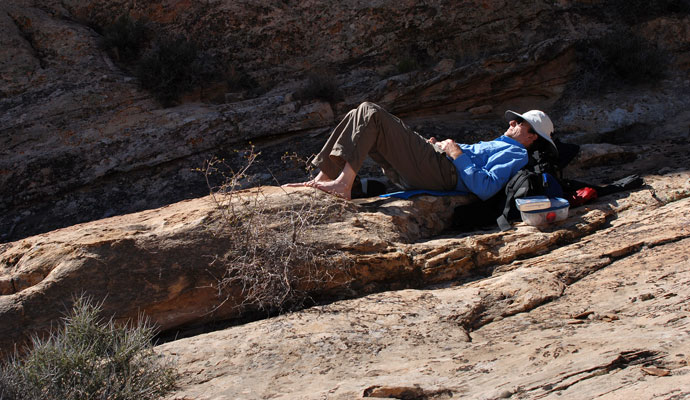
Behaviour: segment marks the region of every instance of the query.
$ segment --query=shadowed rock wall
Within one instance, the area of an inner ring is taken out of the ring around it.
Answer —
[[[0,4],[0,241],[7,241],[75,223],[146,209],[208,193],[202,175],[193,171],[214,155],[232,156],[234,149],[246,147],[249,139],[260,144],[283,137],[282,146],[263,149],[263,158],[273,164],[288,149],[307,157],[323,139],[308,136],[326,131],[351,107],[364,100],[375,101],[406,118],[427,117],[418,127],[422,134],[453,137],[462,141],[491,138],[502,131],[500,120],[504,109],[544,108],[551,113],[558,129],[581,141],[614,141],[688,135],[688,73],[688,15],[670,9],[627,21],[617,2],[524,2],[476,1],[464,2],[432,1],[420,6],[417,2],[225,1],[49,1],[9,0]],[[103,28],[125,14],[147,23],[154,37],[184,37],[198,42],[202,50],[220,62],[228,80],[241,75],[255,86],[252,90],[239,89],[221,78],[209,87],[191,91],[174,107],[164,108],[140,84],[129,66],[117,63],[103,46]],[[652,87],[619,85],[585,97],[576,84],[586,72],[581,65],[581,44],[623,27],[668,52],[666,78]],[[327,72],[340,95],[329,101],[299,97],[308,74]],[[274,165],[275,177],[282,181],[294,180],[296,175]],[[263,169],[256,183],[273,184],[273,177]]]

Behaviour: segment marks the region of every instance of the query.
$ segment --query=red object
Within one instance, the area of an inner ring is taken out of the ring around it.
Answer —
[[[575,207],[579,206],[596,199],[598,195],[595,189],[588,187],[583,188],[579,189],[574,193],[570,193],[567,199],[571,206]]]
[[[552,211],[546,214],[546,219],[548,223],[553,222],[556,218],[556,213]]]

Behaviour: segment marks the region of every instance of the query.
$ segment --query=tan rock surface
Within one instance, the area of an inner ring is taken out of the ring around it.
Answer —
[[[208,335],[250,336],[249,331],[280,321],[291,326],[311,315],[322,315],[332,308],[347,321],[366,315],[386,315],[383,322],[367,322],[354,340],[369,349],[394,339],[383,336],[368,344],[370,330],[406,332],[417,341],[431,339],[443,350],[447,334],[455,342],[473,337],[473,332],[512,316],[524,314],[563,297],[575,283],[643,252],[654,252],[670,243],[687,243],[690,175],[681,167],[684,158],[667,157],[668,175],[646,175],[648,189],[606,197],[585,207],[571,210],[568,221],[541,229],[518,224],[515,231],[462,234],[443,233],[454,205],[468,200],[463,197],[438,197],[422,196],[408,200],[364,201],[344,207],[343,217],[321,225],[305,239],[344,251],[354,263],[348,297],[381,291],[461,284],[454,288],[396,292],[333,305]],[[224,252],[231,237],[222,229],[222,221],[213,202],[207,197],[140,213],[94,221],[0,246],[0,309],[2,349],[7,352],[35,332],[44,331],[58,320],[75,294],[84,293],[104,300],[104,312],[120,320],[135,318],[141,311],[166,330],[192,327],[204,323],[240,317],[242,310],[234,307],[243,301],[236,287],[219,294],[216,284],[224,269],[211,261]],[[271,208],[303,202],[316,195],[316,201],[333,202],[335,198],[311,189],[297,189],[286,192],[277,188],[262,188]],[[188,376],[182,393],[211,393],[209,398],[221,395]],[[312,323],[322,326],[321,332],[347,332],[341,320],[315,319]],[[342,285],[336,284],[318,294],[321,299],[337,300],[344,295]],[[262,333],[253,346],[280,347],[288,343]],[[317,353],[310,368],[337,368]],[[415,378],[425,391],[459,391],[458,387],[431,386]],[[433,299],[433,307],[425,310],[421,301],[402,301],[408,297]],[[427,354],[431,349],[415,350],[403,347],[396,354]],[[616,311],[594,309],[603,318],[615,321]],[[369,311],[370,302],[387,304],[395,308]],[[364,362],[364,349],[345,358]],[[589,310],[579,304],[570,313],[575,316]],[[292,393],[299,388],[280,386],[277,393]],[[304,333],[295,336],[319,343],[319,339]],[[183,357],[183,370],[197,368]],[[222,380],[222,390],[234,391],[234,386]],[[619,171],[642,165],[635,163],[616,167]],[[220,345],[206,343],[202,346],[210,352]],[[608,165],[588,170],[593,174],[599,169],[606,173]],[[649,157],[664,148],[645,150]],[[225,376],[230,372],[212,370],[214,375]],[[245,380],[250,376],[234,375],[232,379]],[[259,375],[273,374],[272,370],[260,370]],[[213,340],[199,335],[195,341]],[[245,192],[245,196],[255,196],[255,190]],[[414,318],[404,313],[414,309]]]
[[[237,287],[218,293],[218,282],[226,270],[213,261],[227,252],[227,241],[236,239],[224,228],[221,215],[209,196],[139,213],[95,221],[0,245],[0,316],[5,322],[0,327],[0,346],[6,351],[35,331],[45,330],[61,316],[73,296],[83,292],[105,301],[104,312],[124,320],[144,312],[165,330],[181,328],[243,316],[236,306],[243,301]],[[275,187],[249,191],[235,201],[241,202],[259,193],[270,210],[310,201],[344,205],[340,217],[322,223],[304,234],[304,240],[319,246],[343,251],[355,265],[350,271],[352,281],[347,292],[337,283],[317,295],[325,300],[386,290],[414,287],[466,278],[518,259],[549,251],[565,243],[575,242],[606,226],[618,213],[630,209],[641,211],[689,196],[690,190],[686,171],[666,176],[647,176],[647,183],[656,190],[654,199],[647,190],[571,211],[572,218],[557,226],[543,230],[524,226],[514,231],[478,233],[439,237],[448,228],[454,206],[468,201],[464,196],[444,197],[421,196],[408,200],[372,200],[346,205],[323,193],[305,188],[286,191]],[[636,167],[635,163],[617,169]],[[592,161],[598,153],[592,152]]]
[[[240,240],[222,228],[224,221],[215,203],[208,196],[144,212],[82,224],[10,243],[0,245],[0,318],[4,321],[0,328],[0,342],[3,351],[10,350],[15,342],[20,343],[33,331],[43,331],[56,322],[70,302],[70,298],[83,292],[105,301],[104,312],[120,319],[136,318],[139,312],[147,314],[164,329],[240,316],[236,307],[240,301],[234,288],[218,294],[219,279],[225,274],[225,268],[212,262],[227,251],[227,241]],[[415,271],[410,264],[399,265],[395,252],[396,244],[439,232],[446,227],[440,218],[452,211],[452,205],[468,201],[463,197],[438,199],[426,197],[413,201],[389,201],[375,210],[356,214],[353,204],[345,207],[342,217],[329,224],[317,226],[306,240],[341,249],[361,258],[359,265],[360,284],[392,281],[403,285]],[[321,192],[308,189],[285,191],[275,187],[264,187],[260,196],[268,206],[275,209],[312,200],[345,205],[343,201]],[[408,269],[407,274],[392,278],[387,272]],[[247,198],[256,198],[258,191],[245,192]]]
[[[690,335],[690,271],[687,250],[690,245],[690,198],[647,211],[643,221],[635,207],[621,211],[609,226],[573,244],[560,247],[547,254],[516,261],[494,270],[491,276],[454,287],[387,292],[335,303],[162,345],[157,349],[181,362],[184,377],[183,385],[171,399],[248,399],[271,398],[300,399],[347,399],[369,397],[434,399],[439,398],[595,398],[678,399],[690,397]],[[632,203],[645,208],[639,196],[633,195]],[[537,233],[534,228],[522,226],[517,231]],[[431,241],[440,246],[456,238]]]

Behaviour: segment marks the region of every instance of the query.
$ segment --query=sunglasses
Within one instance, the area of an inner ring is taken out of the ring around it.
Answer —
[[[521,124],[526,121],[523,118],[519,117],[515,117],[515,120],[518,125]],[[531,133],[536,134],[536,133],[533,129],[529,123],[528,124],[528,132]]]

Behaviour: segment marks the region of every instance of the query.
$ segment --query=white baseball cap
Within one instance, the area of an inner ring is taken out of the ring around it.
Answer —
[[[550,118],[543,111],[537,110],[531,110],[522,114],[517,113],[513,111],[509,110],[505,112],[505,117],[507,121],[515,120],[517,116],[523,119],[530,124],[530,125],[537,134],[548,141],[554,148],[557,152],[557,147],[551,137],[554,130],[554,126]]]

